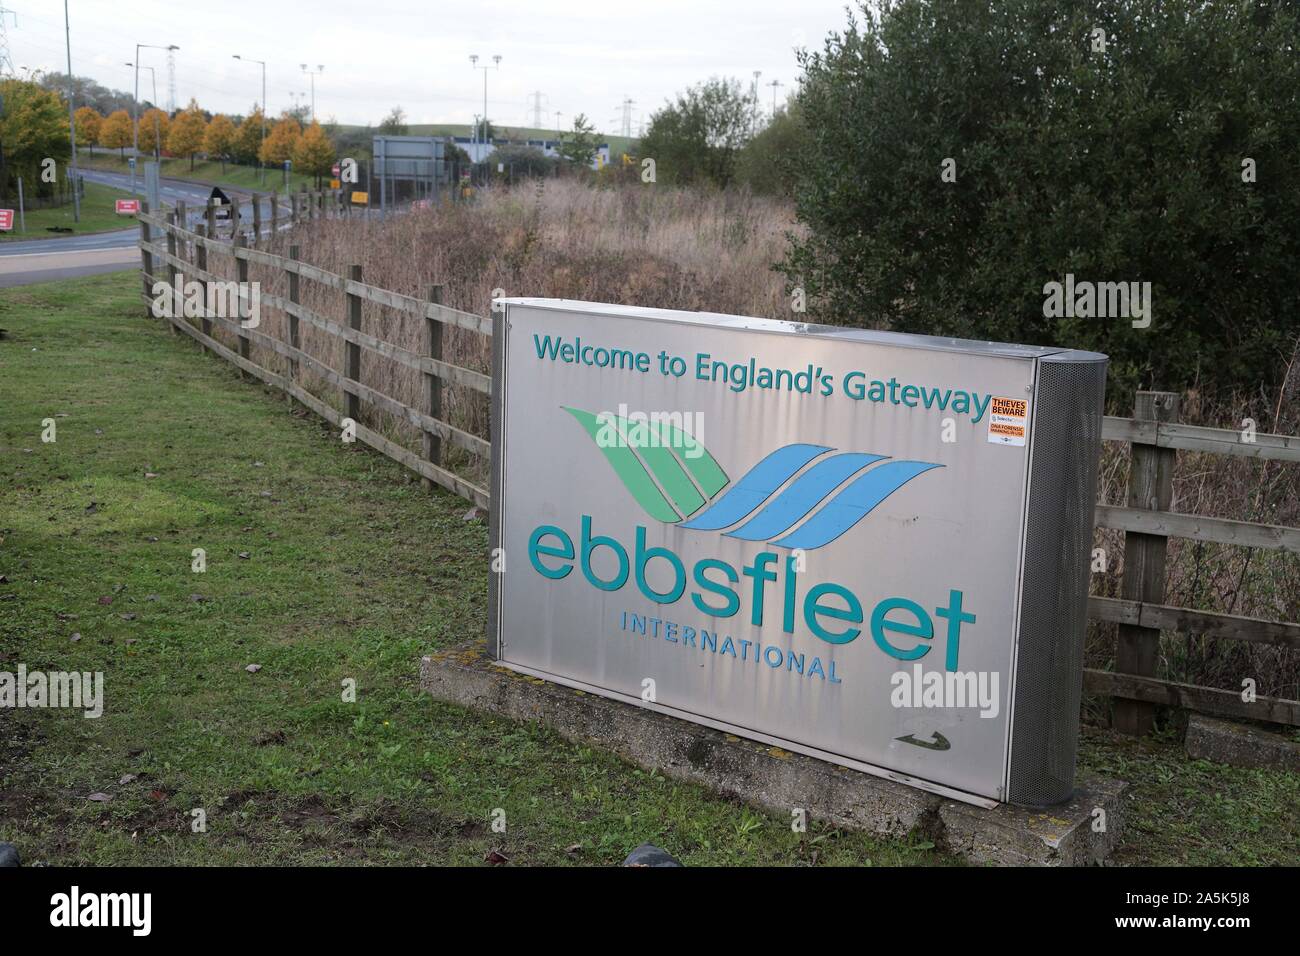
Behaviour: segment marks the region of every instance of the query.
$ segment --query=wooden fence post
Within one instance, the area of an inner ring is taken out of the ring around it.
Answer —
[[[353,342],[346,342],[346,350],[345,377],[359,383],[361,375],[360,368],[361,346]],[[349,291],[347,295],[349,328],[360,331],[362,318],[362,297],[358,294]],[[360,396],[344,385],[346,416],[359,424],[360,412]],[[362,281],[362,266],[353,264],[348,272],[350,280],[358,283]]]
[[[240,356],[245,359],[249,358],[250,339],[246,334],[242,323],[243,303],[248,281],[249,263],[247,259],[238,257],[238,251],[246,245],[246,238],[240,233],[236,231],[233,242],[233,251],[235,259],[239,296],[237,300],[240,304],[235,317],[238,330],[238,351]],[[246,380],[253,378],[247,371],[241,370],[242,377]]]
[[[207,224],[196,224],[195,231],[198,238],[195,242],[195,265],[202,275],[198,277],[207,289],[207,249],[205,241],[210,232]],[[212,323],[207,311],[207,305],[205,301],[201,316],[201,327],[204,335],[211,337],[212,333]],[[209,203],[209,213],[211,208]]]
[[[289,344],[295,352],[301,348],[298,316],[292,310],[288,315]],[[300,304],[299,274],[295,271],[289,271],[288,276],[288,295],[290,303],[296,305]],[[298,379],[299,362],[296,356],[289,358],[290,371],[289,378],[291,383],[296,383]],[[291,245],[289,249],[289,260],[299,261],[300,249],[298,245]]]
[[[142,245],[141,250],[143,291],[146,300],[152,300],[153,268],[153,258],[150,251],[150,226],[142,217],[140,224]],[[148,215],[150,211],[147,200],[141,200],[140,207],[143,215]],[[145,311],[147,316],[153,316],[153,312],[151,302],[146,302]]]
[[[168,280],[171,315],[173,319],[183,317],[184,313],[183,303],[177,291],[177,269],[175,262],[178,246],[175,232],[168,230],[166,234],[167,251],[169,256],[167,263],[166,272]],[[179,207],[168,216],[168,221],[171,226],[175,227],[181,213]],[[173,322],[169,322],[169,326],[175,335],[181,334],[179,329]]]
[[[261,194],[254,192],[252,195],[252,205],[253,235],[252,246],[257,247],[261,240],[261,224],[262,220],[261,211]]]
[[[216,219],[216,206],[210,197],[206,202],[205,211],[205,221],[207,225],[206,235],[214,238],[217,236]]]
[[[231,197],[230,210],[230,216],[232,243],[239,230],[240,210],[240,204],[237,197]]]
[[[1164,602],[1167,537],[1126,531],[1121,595],[1124,600],[1159,604]],[[1135,439],[1132,445],[1132,457],[1127,502],[1127,507],[1150,511],[1169,511],[1172,503],[1172,481],[1177,451],[1152,444],[1141,444]],[[1148,678],[1156,675],[1159,653],[1160,629],[1122,623],[1118,630],[1115,671]],[[1149,702],[1117,698],[1114,715],[1114,727],[1119,732],[1132,735],[1144,735],[1151,732],[1154,721],[1155,705]],[[1135,406],[1135,420],[1171,423],[1179,421],[1179,397],[1178,393],[1137,391]]]
[[[299,196],[297,192],[292,192],[289,194],[290,202],[290,217],[292,225],[297,226],[299,219]]]
[[[270,194],[270,238],[274,239],[278,233],[278,196],[274,192]]]
[[[441,419],[442,414],[441,391],[442,382],[439,375],[426,371],[423,375],[425,405],[424,412],[432,418]],[[426,354],[432,359],[443,360],[443,323],[425,316],[426,336]],[[441,467],[441,439],[436,433],[425,430],[423,436],[424,460]],[[439,284],[430,285],[428,297],[431,303],[443,304],[443,286]],[[436,484],[425,476],[421,481],[425,490],[432,490]]]

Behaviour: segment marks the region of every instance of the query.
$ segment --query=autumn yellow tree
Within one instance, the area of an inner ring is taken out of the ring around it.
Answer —
[[[207,124],[206,119],[196,100],[192,99],[187,108],[176,116],[172,123],[167,139],[167,149],[174,156],[189,155],[193,171],[195,154],[203,149]]]
[[[236,162],[250,165],[257,162],[259,150],[262,144],[264,119],[260,108],[254,107],[239,125],[237,129],[232,151],[233,156]]]
[[[224,174],[227,157],[232,153],[236,137],[236,127],[229,117],[222,114],[216,114],[209,122],[206,129],[203,148],[209,159],[219,158]]]
[[[53,188],[41,174],[47,167],[47,158],[60,162],[70,155],[67,109],[56,94],[40,87],[37,83],[13,78],[0,79],[0,97],[3,101],[4,111],[0,116],[0,141],[4,150],[4,177],[0,181],[0,196],[8,196],[11,183],[22,175],[29,189],[41,195],[49,195]]]
[[[124,148],[132,144],[132,130],[131,117],[123,108],[110,114],[102,123],[99,134],[99,143],[106,148],[119,148],[120,154],[124,159]]]
[[[302,134],[301,127],[295,118],[285,115],[273,125],[259,153],[260,160],[266,165],[279,166],[286,160],[292,160],[295,147]]]
[[[166,112],[156,108],[151,108],[140,115],[138,136],[139,148],[143,153],[154,153],[159,156],[166,147],[171,122]]]
[[[76,142],[79,147],[89,148],[92,156],[94,146],[99,145],[102,126],[104,121],[100,114],[90,106],[83,106],[75,111]]]
[[[313,121],[298,140],[292,158],[295,169],[299,172],[315,176],[319,187],[321,177],[330,171],[336,156],[335,147],[318,122]]]

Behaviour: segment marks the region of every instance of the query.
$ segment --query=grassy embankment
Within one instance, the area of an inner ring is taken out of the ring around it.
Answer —
[[[224,169],[219,161],[196,160],[192,169],[188,158],[163,157],[160,164],[160,175],[165,178],[199,181],[249,191],[285,193],[285,178],[282,170],[266,169],[264,184],[258,168],[225,163]],[[78,164],[85,168],[130,175],[130,169],[127,159],[116,154],[98,153],[93,158],[79,153]],[[289,182],[292,189],[316,189],[314,177],[291,172]],[[144,157],[136,170],[142,175]]]

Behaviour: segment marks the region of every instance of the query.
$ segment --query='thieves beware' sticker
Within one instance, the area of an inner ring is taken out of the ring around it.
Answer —
[[[987,440],[991,443],[1018,446],[1026,445],[1028,400],[1000,397],[992,397],[991,404]]]

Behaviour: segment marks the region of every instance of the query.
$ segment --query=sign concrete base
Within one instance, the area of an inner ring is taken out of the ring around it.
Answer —
[[[518,720],[536,720],[568,739],[603,747],[647,769],[703,785],[787,818],[794,808],[802,808],[811,819],[898,839],[916,833],[975,864],[1071,866],[1103,863],[1117,844],[1122,827],[1122,798],[1127,783],[1080,774],[1073,800],[1045,809],[1000,805],[990,810],[954,801],[899,783],[728,734],[656,712],[517,673],[497,665],[476,645],[421,658],[421,687],[440,701]]]

